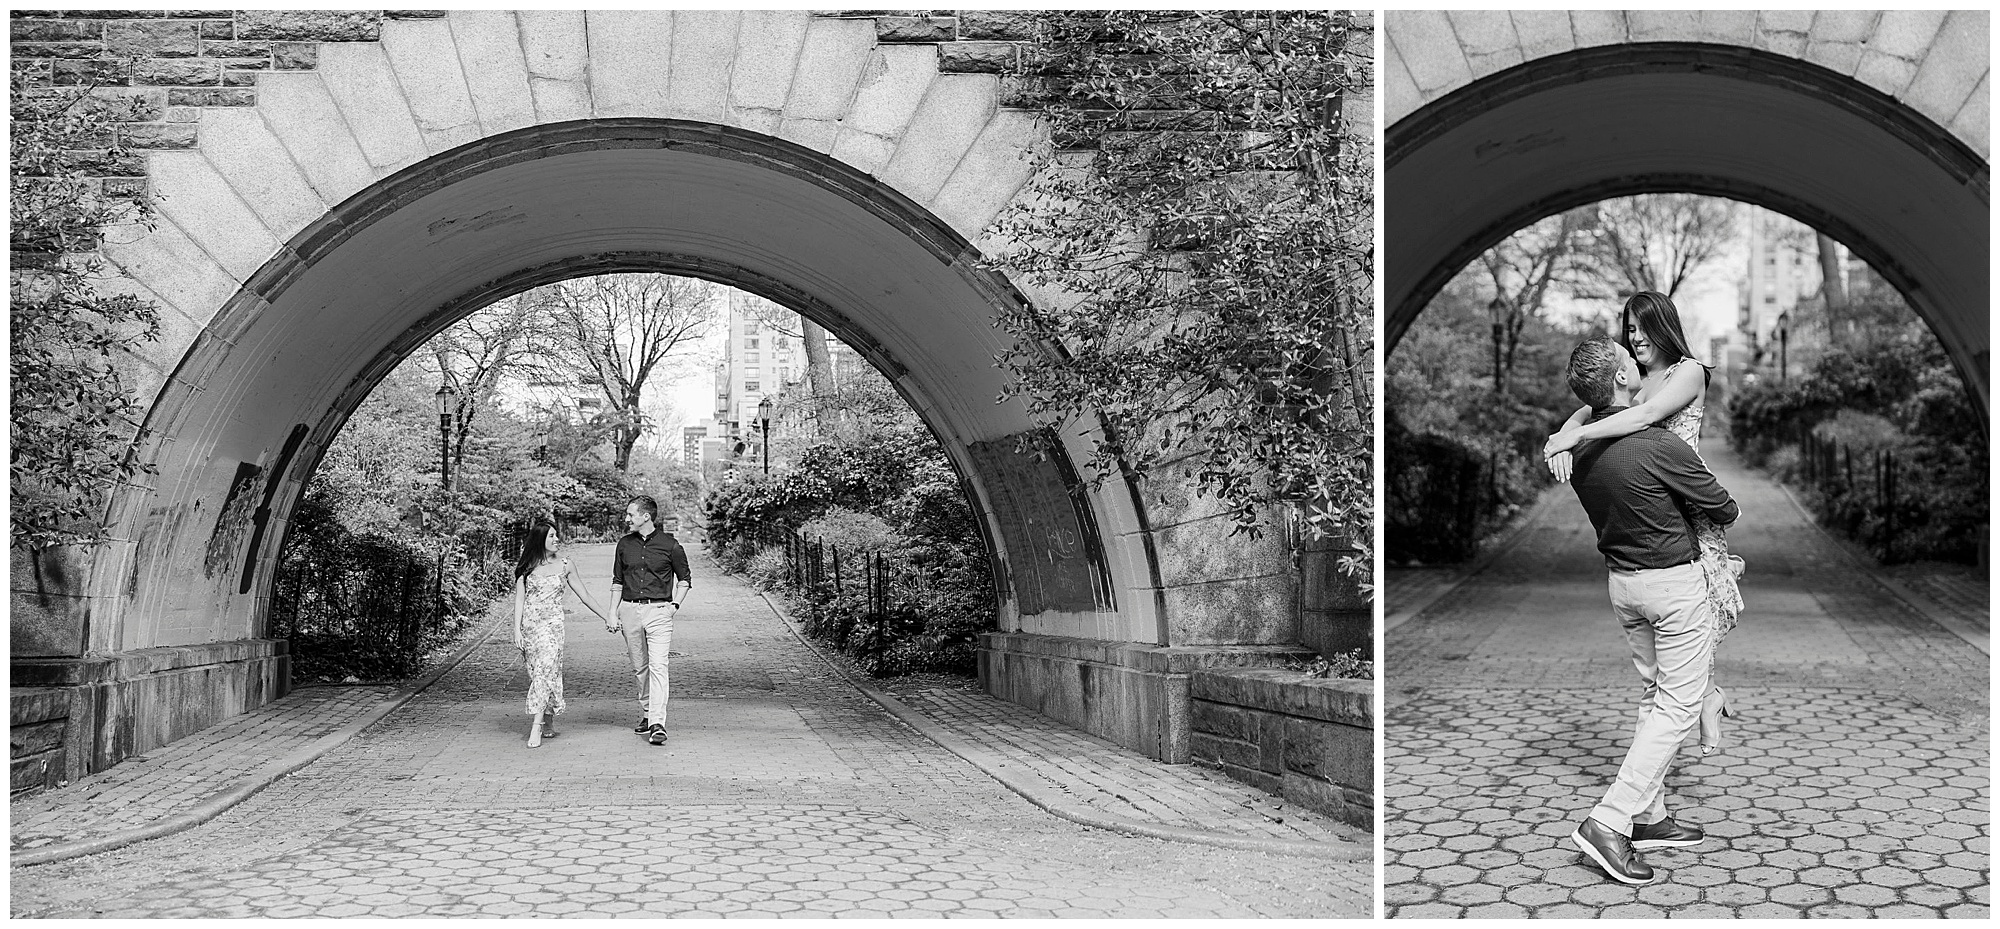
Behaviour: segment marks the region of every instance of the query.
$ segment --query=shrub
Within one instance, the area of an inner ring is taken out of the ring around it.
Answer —
[[[767,591],[780,589],[788,583],[789,567],[785,551],[776,547],[765,547],[748,559],[743,572],[757,589]]]

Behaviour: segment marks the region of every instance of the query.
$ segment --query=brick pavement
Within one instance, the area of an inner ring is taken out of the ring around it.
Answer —
[[[676,631],[669,744],[653,748],[630,730],[636,711],[622,643],[583,613],[569,626],[563,734],[538,749],[526,749],[525,677],[511,643],[490,642],[381,723],[201,827],[110,852],[12,872],[11,910],[16,916],[397,915],[677,915],[1366,916],[1372,904],[1372,866],[1173,842],[1090,829],[1046,814],[889,715],[826,668],[739,582],[698,561],[698,587]],[[578,551],[585,572],[602,577],[608,546]]]
[[[1775,486],[1749,472],[1721,447],[1703,448],[1712,468],[1744,507],[1731,546],[1748,560],[1743,624],[1723,643],[1716,674],[1739,706],[1720,755],[1703,758],[1687,747],[1668,782],[1674,814],[1709,831],[1701,847],[1642,852],[1660,876],[1644,888],[1612,883],[1565,840],[1614,775],[1628,742],[1637,684],[1609,611],[1601,563],[1582,509],[1567,500],[1490,566],[1386,637],[1384,910],[1392,916],[1739,916],[1986,916],[1989,828],[1988,660],[1976,648],[1918,615],[1875,583],[1802,518]]]

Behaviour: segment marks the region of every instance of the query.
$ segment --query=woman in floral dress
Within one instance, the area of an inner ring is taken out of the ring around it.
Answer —
[[[559,554],[559,535],[551,525],[538,523],[532,526],[516,569],[514,643],[521,651],[531,679],[525,706],[532,718],[528,747],[538,747],[543,739],[557,736],[553,718],[565,710],[562,677],[562,661],[565,627],[562,593],[567,586],[585,606],[603,620],[606,616],[583,584],[573,564]]]
[[[1689,444],[1699,457],[1699,438],[1710,368],[1692,358],[1675,305],[1665,294],[1643,290],[1629,298],[1624,306],[1625,344],[1642,371],[1642,385],[1634,406],[1585,426],[1590,409],[1579,409],[1547,443],[1543,451],[1558,481],[1568,480],[1570,464],[1569,450],[1580,441],[1621,437],[1656,423]],[[1737,583],[1745,567],[1742,558],[1729,554],[1725,530],[1702,513],[1684,513],[1695,538],[1712,618],[1710,656],[1711,684],[1699,714],[1701,754],[1708,755],[1720,748],[1721,717],[1734,715],[1723,690],[1713,684],[1713,657],[1723,637],[1734,627],[1744,604]]]

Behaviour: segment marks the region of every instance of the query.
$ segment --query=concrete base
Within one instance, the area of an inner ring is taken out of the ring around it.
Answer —
[[[1299,646],[1204,646],[1170,647],[1044,635],[1002,632],[982,635],[978,661],[981,686],[995,696],[1030,708],[1065,724],[1171,764],[1190,761],[1190,676],[1198,670],[1217,668],[1260,668],[1281,665],[1286,658],[1312,654]]]
[[[1196,672],[1191,681],[1192,753],[1195,761],[1212,765],[1234,778],[1371,831],[1374,823],[1374,682],[1315,678],[1284,670],[1227,670]]]
[[[287,641],[254,639],[200,645],[154,648],[88,658],[15,658],[11,665],[10,714],[10,794],[18,796],[111,767],[126,758],[156,748],[283,696],[291,688]]]

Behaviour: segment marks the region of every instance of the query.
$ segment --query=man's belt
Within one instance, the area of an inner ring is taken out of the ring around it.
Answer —
[[[623,601],[629,603],[647,604],[654,603],[668,603],[672,602],[671,597],[665,598],[630,598]]]

